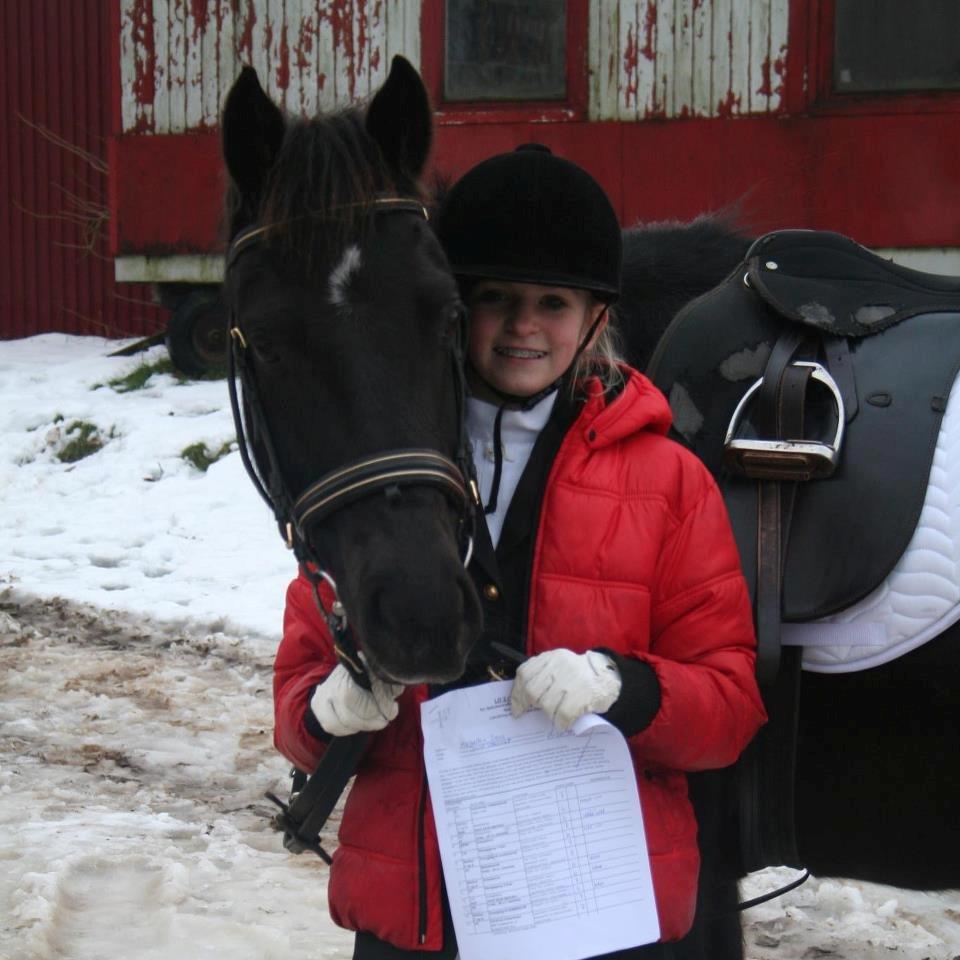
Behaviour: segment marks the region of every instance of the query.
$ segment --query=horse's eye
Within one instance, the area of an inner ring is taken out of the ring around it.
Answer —
[[[254,354],[257,360],[263,363],[268,364],[279,362],[280,356],[273,338],[261,331],[251,334],[251,346]]]

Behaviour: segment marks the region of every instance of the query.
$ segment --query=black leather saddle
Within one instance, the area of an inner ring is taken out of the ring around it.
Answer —
[[[731,515],[748,581],[755,586],[757,483],[731,469],[724,443],[739,402],[762,375],[776,345],[786,335],[799,341],[791,362],[817,363],[841,395],[844,413],[843,438],[831,476],[798,484],[784,560],[782,614],[785,621],[806,621],[845,609],[875,589],[892,570],[912,537],[923,502],[943,411],[960,363],[960,279],[935,276],[896,265],[837,233],[789,229],[759,238],[727,280],[683,309],[670,325],[651,361],[648,375],[672,402],[676,430],[719,480]],[[838,404],[825,382],[813,382],[807,392],[804,439],[829,446],[836,436]],[[749,441],[757,435],[748,403],[735,427],[737,439]]]
[[[779,864],[801,865],[794,822],[795,758],[799,716],[801,650],[780,647],[781,622],[812,620],[849,607],[880,585],[901,557],[914,532],[923,503],[943,413],[960,363],[960,280],[935,276],[894,265],[837,233],[791,230],[769,234],[754,242],[744,260],[722,284],[685,307],[671,323],[652,358],[647,374],[670,399],[676,433],[712,470],[725,497],[754,604],[758,643],[757,670],[770,720],[738,762],[735,777],[743,871]]]

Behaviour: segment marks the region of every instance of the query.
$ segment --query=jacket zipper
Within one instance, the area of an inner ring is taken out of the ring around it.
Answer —
[[[421,786],[418,823],[418,856],[419,878],[419,943],[423,944],[426,939],[427,917],[427,894],[426,871],[425,834],[425,813],[427,792],[426,774],[424,770]]]

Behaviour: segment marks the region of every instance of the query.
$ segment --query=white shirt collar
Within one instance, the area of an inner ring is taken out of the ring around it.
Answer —
[[[504,445],[526,442],[533,443],[549,419],[556,401],[558,391],[553,391],[529,410],[505,409],[501,423],[501,434]],[[467,402],[467,429],[471,439],[486,439],[492,443],[494,421],[501,406],[468,395]]]
[[[496,548],[507,511],[519,481],[528,462],[537,438],[549,419],[557,398],[557,391],[553,391],[529,410],[504,409],[501,424],[502,464],[495,511],[486,515],[486,521],[492,542]],[[471,443],[481,497],[485,504],[489,503],[495,474],[494,425],[500,406],[468,396],[466,425]]]

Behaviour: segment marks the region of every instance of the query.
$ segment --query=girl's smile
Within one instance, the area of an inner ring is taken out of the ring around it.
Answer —
[[[522,397],[533,396],[548,387],[565,373],[573,361],[583,338],[603,309],[603,304],[596,302],[588,292],[577,289],[489,279],[478,282],[466,297],[470,313],[469,357],[471,368],[471,387],[482,393],[484,384],[503,394]]]

